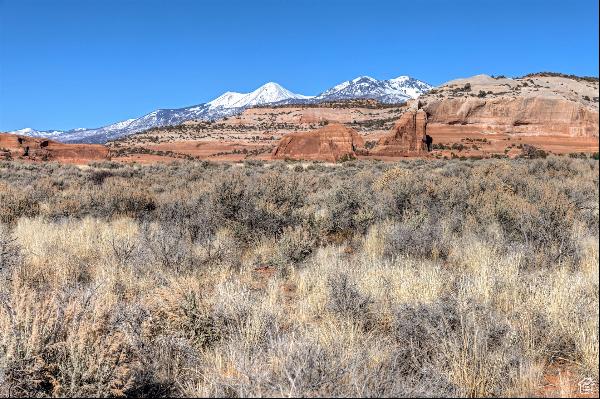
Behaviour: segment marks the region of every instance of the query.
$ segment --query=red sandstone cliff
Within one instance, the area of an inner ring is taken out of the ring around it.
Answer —
[[[473,77],[449,82],[418,99],[424,104],[423,109],[427,112],[429,133],[434,136],[439,133],[452,132],[463,133],[503,133],[521,135],[538,136],[597,137],[599,129],[598,96],[598,82],[553,76],[535,76],[516,79],[494,78],[484,75],[480,75]]]

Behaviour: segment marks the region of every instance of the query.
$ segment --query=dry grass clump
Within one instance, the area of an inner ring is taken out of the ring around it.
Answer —
[[[536,160],[406,161],[391,164],[355,161],[332,167],[316,164],[296,169],[284,163],[231,165],[187,162],[146,166],[103,163],[84,168],[54,164],[0,163],[0,396],[511,396],[541,394],[545,374],[557,368],[598,381],[599,338],[598,161],[550,157]]]

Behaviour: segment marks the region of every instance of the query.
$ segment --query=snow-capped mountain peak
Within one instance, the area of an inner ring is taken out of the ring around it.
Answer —
[[[297,94],[294,93],[273,82],[268,82],[254,91],[245,96],[242,102],[238,102],[236,106],[248,106],[259,105],[293,99],[305,99],[310,97]]]
[[[352,83],[365,82],[377,82],[377,79],[375,79],[369,76],[364,75],[356,78],[351,81]]]
[[[293,99],[306,99],[310,97],[294,93],[284,88],[280,85],[274,82],[268,82],[252,92],[248,93],[227,92],[215,99],[207,103],[210,107],[235,108],[247,107],[271,103]]]

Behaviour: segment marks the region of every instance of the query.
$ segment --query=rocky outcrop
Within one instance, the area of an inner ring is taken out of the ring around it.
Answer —
[[[55,141],[11,134],[0,133],[0,159],[10,160],[13,159],[19,159],[27,161],[57,161],[69,163],[85,164],[91,161],[109,160],[109,152],[108,148],[102,145],[82,144],[68,144],[60,143]]]
[[[466,133],[510,134],[530,136],[598,137],[598,82],[572,79],[563,77],[537,76],[517,79],[495,78],[483,75],[449,82],[420,98],[429,117],[428,133],[435,138],[436,134],[451,133]]]
[[[408,110],[404,112],[393,128],[389,135],[380,139],[374,150],[370,152],[370,155],[383,156],[417,156],[422,155],[426,152],[426,148],[423,142],[423,140],[427,132],[428,117],[425,111],[419,108],[419,102],[417,101],[412,103]]]
[[[355,157],[357,152],[364,147],[364,142],[360,135],[354,130],[340,124],[330,124],[322,128],[310,132],[302,133],[294,133],[284,136],[272,153],[273,158],[278,159],[317,160],[335,162],[344,157]]]

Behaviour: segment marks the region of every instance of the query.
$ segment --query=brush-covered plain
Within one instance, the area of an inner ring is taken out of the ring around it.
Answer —
[[[415,160],[392,163],[353,161],[338,165],[287,163],[214,164],[203,161],[144,166],[101,163],[83,167],[54,164],[0,163],[0,396],[12,396],[504,396],[532,395],[540,391],[549,368],[560,366],[598,381],[598,287],[599,161],[551,156],[545,159],[438,161]]]

